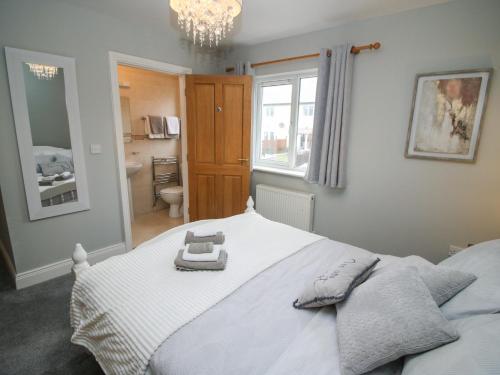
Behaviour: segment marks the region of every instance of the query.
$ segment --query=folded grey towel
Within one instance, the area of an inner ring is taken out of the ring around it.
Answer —
[[[213,248],[214,244],[211,242],[204,242],[200,243],[190,243],[187,248],[187,251],[192,254],[198,254],[209,253],[213,252],[214,246]]]
[[[149,118],[150,128],[151,134],[162,134],[164,133],[164,129],[163,118],[160,116],[155,116],[149,115],[148,118]]]
[[[224,270],[227,262],[227,252],[221,249],[219,257],[217,261],[211,262],[201,261],[203,262],[187,261],[183,260],[182,256],[184,249],[180,249],[174,262],[177,270],[182,271],[217,271]]]
[[[204,236],[195,236],[194,232],[190,231],[187,231],[185,240],[185,244],[196,243],[211,242],[214,244],[223,244],[225,240],[225,238],[224,234],[220,231],[219,231],[212,235]]]

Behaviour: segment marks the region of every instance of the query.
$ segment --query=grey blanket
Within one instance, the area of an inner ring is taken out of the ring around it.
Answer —
[[[294,374],[335,375],[340,374],[336,333],[336,312],[333,306],[316,309],[297,310],[292,307],[292,303],[302,291],[305,284],[338,260],[345,252],[361,254],[370,253],[361,249],[329,240],[321,240],[305,248],[296,254],[276,264],[245,284],[232,294],[164,341],[149,362],[149,372],[154,375],[288,375]],[[377,374],[400,374],[400,366],[397,362],[394,366],[377,370]],[[387,263],[391,257],[383,257],[379,267]]]

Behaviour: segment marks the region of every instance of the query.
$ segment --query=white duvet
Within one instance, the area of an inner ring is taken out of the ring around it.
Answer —
[[[196,231],[223,231],[226,237],[224,246],[228,254],[228,262],[225,271],[184,272],[176,271],[173,262],[178,251],[183,245],[185,231],[181,230],[149,242],[137,249],[124,255],[111,258],[80,273],[74,286],[71,301],[71,323],[74,330],[72,342],[86,347],[93,353],[105,372],[109,374],[143,374],[146,370],[149,360],[161,343],[177,330],[216,304],[242,285],[269,267],[323,237],[268,220],[255,213],[249,213],[203,223],[189,228]]]

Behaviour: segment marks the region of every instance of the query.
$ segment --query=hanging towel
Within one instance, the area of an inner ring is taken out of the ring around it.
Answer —
[[[164,127],[163,120],[161,116],[156,116],[148,115],[149,120],[150,124],[151,133],[154,134],[163,134],[164,132]]]
[[[221,250],[223,250],[221,246],[217,244],[214,248],[213,252],[207,253],[202,253],[194,254],[188,251],[184,250],[182,255],[182,259],[186,261],[205,262],[213,262],[218,260]]]
[[[150,139],[163,139],[165,138],[165,134],[164,133],[160,134],[153,134],[151,131],[151,123],[149,117],[151,116],[146,116],[148,117],[143,117],[144,123],[144,132],[146,136]]]
[[[165,129],[166,128],[168,136],[179,136],[180,132],[180,120],[178,117],[172,116],[168,116],[164,119],[166,123]]]

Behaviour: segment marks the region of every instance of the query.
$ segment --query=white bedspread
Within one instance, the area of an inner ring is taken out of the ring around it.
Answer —
[[[178,250],[183,246],[185,231],[178,231],[167,236],[162,236],[127,254],[111,258],[82,272],[75,283],[71,300],[71,323],[74,330],[72,342],[86,347],[93,353],[105,372],[109,374],[144,374],[151,357],[162,342],[180,328],[223,299],[245,283],[269,267],[323,237],[268,220],[255,213],[249,213],[205,223],[192,227],[201,230],[223,231],[226,236],[225,247],[228,253],[228,264],[223,272],[186,272],[176,271],[173,262]]]

